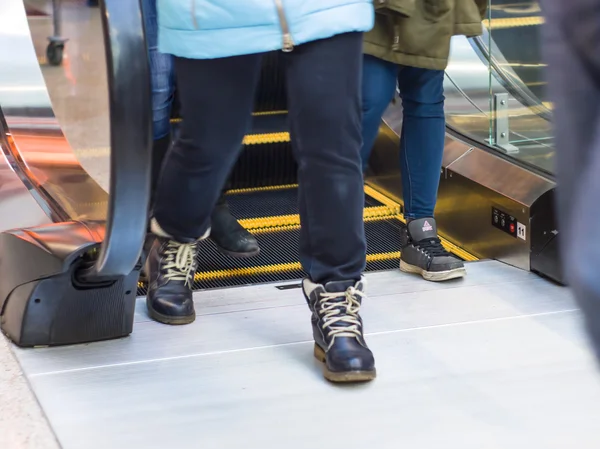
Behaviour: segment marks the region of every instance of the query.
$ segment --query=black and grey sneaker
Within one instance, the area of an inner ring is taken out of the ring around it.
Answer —
[[[444,281],[466,276],[466,271],[463,262],[445,250],[437,234],[436,221],[432,218],[424,218],[410,221],[401,234],[401,250],[400,271],[419,274],[425,279],[431,281]]]
[[[193,281],[197,266],[196,259],[198,242],[184,243],[173,240],[162,231],[156,222],[152,219],[152,228],[153,234],[151,244],[147,245],[147,255],[144,269],[148,283],[148,289],[146,301],[149,316],[156,321],[166,324],[189,324],[195,320],[195,312],[192,291]]]
[[[364,291],[365,281],[346,281],[330,282],[324,285],[314,283],[306,278],[303,283],[303,290],[312,315],[311,319],[315,343],[314,348],[314,354],[317,359],[324,363],[324,377],[329,381],[338,383],[371,381],[376,377],[376,372],[374,358],[364,339],[362,319],[359,314],[362,299],[365,295]]]

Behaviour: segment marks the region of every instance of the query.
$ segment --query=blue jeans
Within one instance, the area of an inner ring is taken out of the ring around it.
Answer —
[[[383,114],[393,98],[397,84],[398,85],[403,107],[403,123],[400,141],[400,165],[402,180],[405,218],[414,219],[433,217],[439,183],[445,138],[444,94],[443,89],[444,71],[401,66],[365,54],[363,65],[362,93],[363,99],[363,146],[361,152],[363,170],[366,169],[371,152],[377,136]]]
[[[142,0],[142,8],[145,24],[145,28],[149,59],[151,81],[153,116],[153,136],[155,141],[169,135],[171,131],[170,120],[175,87],[174,63],[171,55],[162,54],[158,50],[158,30],[156,0]]]

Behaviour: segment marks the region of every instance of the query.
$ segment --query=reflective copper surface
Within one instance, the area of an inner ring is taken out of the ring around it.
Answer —
[[[8,143],[6,150],[14,157],[15,162],[22,170],[27,172],[31,181],[42,194],[37,199],[45,210],[49,208],[62,219],[85,220],[102,220],[106,218],[107,194],[88,174],[82,167],[65,137],[56,118],[34,47],[24,5],[21,1],[0,2],[0,95],[0,109],[6,125],[5,139]]]

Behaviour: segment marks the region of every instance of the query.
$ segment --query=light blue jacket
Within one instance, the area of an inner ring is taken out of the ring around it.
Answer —
[[[208,59],[264,52],[282,49],[290,50],[294,46],[348,32],[367,32],[373,27],[374,19],[373,0],[158,0],[159,52],[191,59]]]

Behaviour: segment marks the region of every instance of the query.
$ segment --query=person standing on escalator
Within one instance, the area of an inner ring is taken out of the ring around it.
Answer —
[[[482,34],[482,20],[486,14],[487,0],[375,0],[376,14],[374,29],[365,35],[363,71],[363,145],[361,153],[363,170],[367,170],[369,158],[378,133],[383,114],[392,100],[398,87],[403,108],[403,123],[400,141],[400,164],[406,225],[401,234],[401,271],[420,274],[425,280],[442,281],[462,277],[466,274],[464,264],[445,250],[438,237],[434,215],[445,141],[444,83],[444,71],[448,63],[452,35],[476,36]]]
[[[256,89],[259,81],[262,53],[283,49],[292,145],[298,163],[300,230],[300,260],[309,277],[303,281],[304,295],[311,311],[316,357],[324,363],[324,377],[335,382],[369,381],[375,377],[374,358],[365,341],[359,307],[365,295],[363,272],[366,262],[366,247],[363,217],[364,195],[360,158],[361,136],[361,107],[362,33],[372,28],[374,15],[372,0],[159,0],[159,50],[174,57],[183,121],[174,145],[166,157],[158,185],[151,223],[155,239],[146,262],[146,270],[150,277],[148,295],[152,316],[173,324],[190,323],[195,317],[191,288],[195,267],[197,242],[210,234],[210,217],[219,196],[219,191],[240,151],[240,145],[250,124]]]
[[[156,187],[164,158],[173,139],[170,121],[172,114],[175,86],[174,62],[171,55],[161,53],[158,48],[157,0],[142,0],[142,9],[144,17],[146,38],[148,50],[152,93],[153,121],[153,133],[154,141],[153,148],[151,190],[151,205],[153,204]],[[260,251],[258,243],[254,236],[241,226],[230,211],[223,190],[211,217],[211,232],[210,237],[221,252],[233,257],[251,257],[257,255]]]

